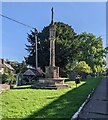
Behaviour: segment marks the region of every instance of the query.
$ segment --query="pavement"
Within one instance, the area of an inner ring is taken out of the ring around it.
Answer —
[[[79,115],[78,120],[108,120],[108,78],[103,78],[100,83],[99,85],[94,92],[90,99],[88,103],[84,106]]]

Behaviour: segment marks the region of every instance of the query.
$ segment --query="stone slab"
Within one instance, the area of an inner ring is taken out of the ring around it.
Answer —
[[[46,76],[44,77],[49,78],[59,78],[59,67],[55,66],[46,66],[45,69]]]

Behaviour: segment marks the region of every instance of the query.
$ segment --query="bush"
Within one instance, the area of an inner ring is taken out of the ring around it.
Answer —
[[[80,61],[76,66],[74,69],[77,73],[81,74],[82,73],[91,73],[92,72],[90,66],[88,66],[88,64],[84,61]]]
[[[2,83],[6,83],[12,85],[10,84],[15,84],[16,80],[16,78],[15,78],[13,73],[11,71],[8,73],[4,73],[2,76]]]
[[[10,84],[15,84],[16,80],[16,78],[14,76],[13,72],[10,71],[8,78],[9,84],[12,85]]]
[[[8,76],[5,72],[2,76],[2,84],[6,83],[7,81],[8,83]]]

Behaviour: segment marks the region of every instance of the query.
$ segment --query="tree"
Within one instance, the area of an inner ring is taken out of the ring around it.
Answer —
[[[17,75],[19,73],[23,73],[27,70],[27,66],[25,61],[20,62],[22,63],[16,62],[10,62],[11,66],[15,69]]]
[[[100,37],[96,37],[95,35],[88,33],[90,34],[84,33],[80,34],[79,34],[78,38],[80,42],[79,43],[79,47],[80,51],[79,56],[79,60],[77,61],[85,61],[91,68],[94,74],[95,73],[99,73],[105,70],[104,69],[104,68],[106,64],[105,57],[106,49],[104,49],[102,43],[102,38]]]
[[[8,82],[8,75],[5,73],[3,73],[2,78],[2,83],[4,83]]]
[[[16,77],[15,79],[14,75],[12,71],[9,71],[9,74],[7,79],[10,85],[16,83]]]
[[[90,66],[84,61],[80,61],[76,66],[74,69],[74,71],[75,71],[80,74],[83,73],[91,73],[92,72]]]
[[[88,64],[93,72],[94,73],[100,73],[105,70],[106,60],[105,62],[106,53],[108,53],[108,48],[105,48],[104,50],[102,43],[102,39],[101,37],[97,37],[94,35],[89,33],[83,33],[78,35],[75,33],[73,28],[67,24],[65,24],[61,22],[57,22],[55,23],[56,27],[56,66],[58,66],[60,67],[62,71],[69,71],[74,69],[76,65],[77,62],[84,61]],[[45,27],[44,28],[38,35],[38,65],[41,67],[49,66],[49,60],[50,56],[49,49],[50,44],[49,43],[49,26]],[[29,56],[25,57],[26,63],[34,67],[35,67],[35,35],[34,31],[31,31],[27,38],[29,43],[31,44],[27,45],[26,46],[26,50],[28,51],[28,55]]]
[[[14,76],[13,72],[6,67],[4,68],[4,72],[2,76],[2,83],[14,84],[16,82],[16,78]]]
[[[72,63],[76,60],[78,53],[78,47],[77,47],[79,42],[78,41],[76,33],[75,33],[73,28],[67,24],[65,24],[61,22],[57,22],[55,23],[56,27],[56,66],[59,66],[62,70],[66,71],[67,68],[68,70],[67,65],[68,67],[70,62],[70,64]],[[38,42],[40,42],[40,44],[38,44],[38,63],[40,67],[50,66],[49,65],[49,57],[50,53],[49,52],[49,48],[50,44],[48,43],[50,42],[49,39],[49,26],[45,27],[44,28],[38,35]],[[32,30],[30,35],[29,33],[28,35],[28,39],[27,37],[29,44],[30,42],[30,45],[26,45],[26,50],[27,50],[29,54],[28,55],[25,59],[26,59],[27,64],[32,65],[34,68],[35,66],[35,40],[34,33]]]

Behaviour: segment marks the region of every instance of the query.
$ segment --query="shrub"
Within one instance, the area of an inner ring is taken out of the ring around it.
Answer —
[[[74,69],[77,73],[81,74],[82,73],[91,73],[92,72],[90,66],[88,66],[88,64],[84,61],[80,61],[76,66]]]

